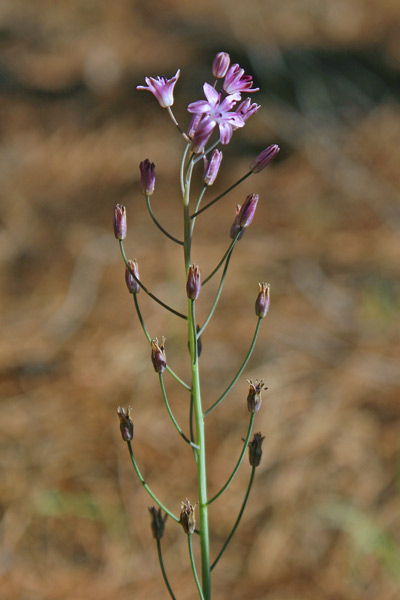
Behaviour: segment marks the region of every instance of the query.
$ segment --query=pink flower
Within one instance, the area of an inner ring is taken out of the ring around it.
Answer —
[[[249,75],[245,75],[244,70],[238,64],[234,64],[229,68],[225,77],[223,87],[224,91],[228,94],[233,94],[239,92],[252,92],[259,91],[259,88],[250,88],[253,84],[252,77]]]
[[[146,77],[145,80],[147,86],[137,86],[137,90],[146,90],[151,92],[157,99],[161,107],[165,108],[173,105],[174,103],[173,91],[180,74],[179,68],[175,75],[171,79],[167,79],[164,77],[158,77],[154,78],[150,77]]]
[[[189,105],[187,110],[191,113],[203,115],[202,123],[204,128],[206,124],[214,127],[218,124],[222,144],[228,144],[232,136],[233,126],[235,129],[244,126],[244,122],[243,118],[231,110],[241,98],[239,93],[230,94],[221,101],[221,94],[216,91],[211,85],[205,83],[203,89],[207,100],[202,100],[194,102]]]
[[[236,113],[240,115],[244,121],[247,121],[247,119],[258,111],[260,107],[261,106],[255,103],[251,104],[251,102],[250,98],[248,98],[242,102],[241,103],[236,109]]]

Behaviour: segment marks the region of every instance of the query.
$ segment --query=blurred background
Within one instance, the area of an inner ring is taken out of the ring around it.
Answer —
[[[191,3],[180,0],[71,0],[67,2],[3,0],[0,7],[0,172],[1,216],[0,245],[1,306],[0,379],[1,384],[0,571],[1,599],[90,600],[168,598],[161,580],[147,507],[153,504],[136,478],[119,431],[116,407],[132,405],[135,428],[134,450],[146,481],[176,514],[184,497],[197,501],[193,457],[169,422],[150,361],[149,348],[136,319],[112,225],[114,204],[126,204],[128,219],[127,255],[138,259],[143,282],[164,300],[185,311],[183,263],[179,250],[152,226],[140,190],[138,163],[147,157],[156,163],[157,185],[151,204],[158,218],[174,235],[181,236],[181,210],[177,175],[183,144],[167,115],[149,93],[135,91],[146,75],[173,75],[179,66],[182,74],[175,91],[175,113],[185,129],[188,123],[187,103],[201,98],[215,52],[224,50],[251,74],[261,91],[251,97],[263,106],[225,149],[221,173],[206,198],[211,199],[246,172],[254,156],[269,144],[279,143],[282,153],[265,171],[251,177],[197,221],[193,258],[207,274],[226,250],[235,206],[253,191],[261,194],[255,221],[234,252],[219,308],[203,337],[202,373],[205,406],[211,405],[228,384],[247,352],[255,325],[254,304],[260,280],[271,282],[271,309],[262,326],[256,351],[233,392],[207,419],[209,493],[215,493],[230,474],[247,431],[247,378],[264,378],[268,386],[254,428],[265,436],[263,457],[241,525],[214,573],[215,598],[267,600],[388,600],[400,597],[399,463],[400,409],[400,258],[400,3],[395,0],[272,0],[245,2],[218,0]],[[169,363],[182,377],[189,378],[184,323],[160,309],[141,293],[138,298],[151,336],[166,336]],[[183,532],[169,519],[163,541],[165,565],[177,598],[196,599]],[[250,473],[247,458],[229,489],[211,509],[212,557],[216,555],[237,517]],[[167,393],[178,420],[187,431],[187,396],[167,377]],[[206,316],[217,289],[214,282],[203,289],[199,302],[199,321]]]

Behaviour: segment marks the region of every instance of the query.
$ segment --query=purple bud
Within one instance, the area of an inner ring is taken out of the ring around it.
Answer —
[[[138,280],[139,278],[138,264],[136,259],[132,260],[128,260],[130,271],[126,266],[125,275],[125,279],[127,287],[130,293],[135,294],[139,293],[140,289],[140,285],[135,279],[132,274],[133,273]]]
[[[163,537],[165,526],[165,522],[168,516],[166,513],[163,518],[161,509],[153,506],[148,508],[151,515],[151,527],[154,538],[159,540]]]
[[[264,385],[264,381],[262,379],[259,383],[257,379],[253,382],[252,380],[248,380],[249,386],[249,390],[247,398],[247,403],[249,412],[253,413],[258,412],[261,406],[261,391],[268,388]]]
[[[157,338],[153,339],[151,343],[152,349],[151,353],[151,357],[154,369],[158,373],[163,373],[165,369],[167,363],[166,359],[165,346],[165,337],[162,338],[162,342],[160,345]]]
[[[197,114],[197,113],[192,116],[188,129],[187,134],[189,138],[193,138],[194,133],[202,118],[202,114]]]
[[[259,466],[261,460],[262,454],[262,443],[265,438],[261,433],[255,433],[252,441],[248,443],[249,451],[249,460],[251,467],[255,467]]]
[[[201,275],[199,267],[196,265],[190,265],[189,267],[186,288],[188,298],[192,300],[196,300],[199,296],[201,285]]]
[[[240,209],[238,216],[238,225],[243,228],[248,227],[251,223],[253,219],[259,198],[259,194],[251,194],[247,196],[243,204]]]
[[[261,318],[265,317],[269,309],[270,303],[270,284],[266,283],[259,283],[259,293],[256,300],[255,307],[255,311],[257,316]]]
[[[211,186],[214,182],[218,174],[222,159],[223,155],[221,151],[217,150],[214,150],[209,161],[204,155],[204,168],[203,181],[207,186]]]
[[[115,206],[114,217],[114,232],[116,239],[122,240],[125,239],[127,231],[126,210],[124,206],[118,204]]]
[[[131,441],[133,438],[133,432],[134,428],[133,423],[130,418],[131,409],[129,406],[126,412],[124,408],[118,407],[117,409],[117,413],[119,417],[120,421],[120,429],[123,441]]]
[[[268,147],[261,152],[250,165],[250,170],[254,173],[258,173],[268,165],[278,153],[279,153],[280,149],[278,145],[275,144]]]
[[[219,52],[216,56],[213,62],[212,69],[213,76],[218,79],[225,76],[230,64],[230,55],[225,52]]]
[[[203,152],[204,148],[208,141],[211,136],[216,124],[216,122],[207,118],[202,118],[197,127],[193,135],[191,145],[191,149],[193,153],[198,154]]]
[[[196,524],[195,519],[195,506],[191,505],[191,504],[187,498],[186,501],[181,503],[181,508],[180,521],[185,532],[185,533],[190,535],[194,533]]]
[[[231,239],[235,239],[238,233],[239,233],[237,240],[239,240],[243,237],[245,230],[239,225],[238,220],[241,208],[241,206],[237,204],[235,211],[235,219],[231,227],[230,234]]]
[[[150,163],[149,159],[144,160],[140,164],[141,179],[142,193],[147,196],[149,196],[153,194],[155,186],[155,163]]]

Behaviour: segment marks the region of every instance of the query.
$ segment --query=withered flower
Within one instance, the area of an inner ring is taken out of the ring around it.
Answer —
[[[163,518],[161,508],[157,508],[154,506],[148,508],[151,516],[151,525],[152,533],[154,538],[159,540],[163,537],[165,526],[165,522],[168,516],[166,513]]]
[[[134,426],[132,421],[130,418],[131,409],[129,406],[126,412],[123,407],[117,407],[117,413],[119,417],[120,421],[120,429],[123,440],[127,442],[133,440],[133,434]]]
[[[151,343],[152,348],[151,355],[152,362],[154,368],[157,373],[163,373],[165,369],[167,363],[166,359],[165,346],[165,341],[166,341],[165,337],[162,337],[162,341],[163,342],[159,343],[158,338],[154,338]]]
[[[194,533],[196,524],[195,519],[195,506],[197,505],[192,505],[186,497],[186,502],[181,502],[181,508],[180,521],[185,532],[185,533],[190,535]]]
[[[248,443],[249,451],[249,460],[251,467],[255,467],[259,466],[261,460],[262,454],[262,443],[265,438],[261,433],[255,433],[252,441]]]
[[[264,381],[262,379],[259,383],[257,379],[253,382],[252,380],[248,380],[249,386],[249,390],[247,398],[248,410],[252,413],[258,412],[261,406],[261,393],[262,389],[266,389],[268,388],[264,385]]]

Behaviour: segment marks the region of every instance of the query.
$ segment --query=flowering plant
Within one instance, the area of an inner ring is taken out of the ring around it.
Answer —
[[[166,108],[185,142],[180,171],[180,183],[184,212],[184,224],[183,239],[174,238],[159,222],[151,209],[150,198],[155,189],[155,165],[147,159],[140,164],[142,194],[146,197],[147,207],[154,224],[173,242],[181,246],[183,250],[186,279],[187,313],[183,314],[160,299],[147,289],[141,280],[137,260],[127,260],[124,248],[124,240],[127,234],[126,208],[117,204],[114,214],[114,232],[119,244],[125,266],[125,278],[128,290],[133,296],[138,319],[151,348],[151,360],[155,371],[158,375],[161,391],[167,411],[176,430],[193,451],[198,477],[198,500],[193,506],[187,498],[181,501],[181,511],[179,517],[158,499],[143,478],[136,461],[132,445],[134,429],[130,409],[118,408],[121,434],[128,447],[132,464],[141,483],[157,505],[150,508],[151,528],[156,541],[161,570],[170,597],[175,598],[162,558],[161,543],[167,516],[180,525],[187,537],[190,562],[199,597],[203,600],[211,600],[211,574],[229,543],[239,523],[249,496],[256,468],[261,460],[263,435],[256,433],[250,441],[255,415],[261,405],[261,391],[266,388],[263,380],[250,380],[247,404],[250,415],[248,429],[238,460],[231,474],[216,495],[210,499],[207,490],[205,428],[205,419],[227,396],[246,367],[255,345],[261,322],[268,312],[270,299],[270,286],[266,283],[259,283],[259,292],[255,302],[256,328],[249,350],[242,364],[229,385],[212,405],[205,408],[202,401],[200,372],[201,336],[211,320],[221,294],[231,256],[235,246],[253,221],[259,197],[256,193],[248,195],[241,206],[237,205],[234,219],[230,232],[231,242],[226,252],[210,274],[202,278],[200,267],[191,262],[191,247],[196,218],[252,174],[260,172],[279,152],[278,145],[271,145],[259,154],[252,162],[247,173],[222,193],[200,208],[204,196],[217,177],[223,157],[218,144],[228,145],[235,130],[244,126],[248,119],[261,107],[247,98],[242,101],[242,93],[256,92],[251,76],[246,74],[237,64],[231,66],[229,54],[222,52],[215,57],[212,67],[214,84],[205,83],[203,87],[206,100],[198,100],[189,104],[187,110],[193,115],[187,131],[183,130],[173,115],[174,89],[180,75],[179,69],[171,80],[164,77],[146,78],[146,86],[138,86],[139,90],[149,90],[157,99],[161,107]],[[171,367],[167,359],[164,336],[160,341],[149,334],[141,313],[138,298],[140,289],[166,309],[187,323],[191,378],[190,383],[182,380]],[[208,510],[227,488],[233,479],[248,447],[251,470],[250,480],[241,509],[231,531],[215,559],[210,561],[209,523]],[[168,401],[163,378],[166,370],[187,392],[189,397],[190,430],[188,436],[184,433],[174,416]],[[197,325],[195,309],[201,290],[221,269],[222,273],[214,302],[204,323]],[[195,168],[199,162],[203,162],[202,189],[194,205],[191,196],[191,183]],[[201,563],[201,583],[198,576],[192,549],[192,535],[199,536]],[[217,131],[217,139],[211,143],[211,137]]]

